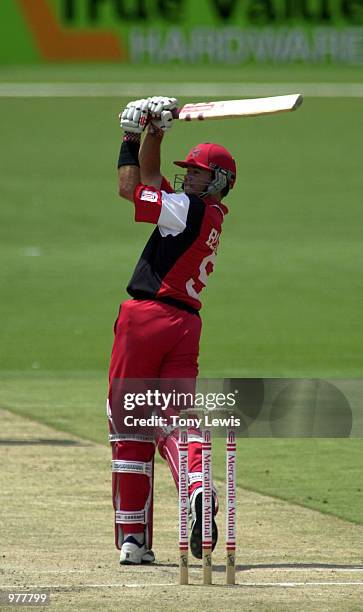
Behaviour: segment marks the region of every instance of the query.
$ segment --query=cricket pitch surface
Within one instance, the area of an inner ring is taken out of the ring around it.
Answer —
[[[213,557],[213,586],[203,586],[201,563],[190,556],[189,586],[179,586],[178,551],[178,514],[176,490],[167,466],[157,461],[155,468],[154,549],[157,561],[153,566],[120,567],[113,541],[113,512],[111,498],[110,448],[74,437],[0,409],[1,424],[0,441],[0,489],[2,493],[1,515],[0,590],[41,592],[42,587],[50,590],[50,607],[59,610],[85,610],[180,611],[186,612],[222,610],[305,611],[357,611],[362,609],[363,589],[362,526],[273,498],[238,488],[238,520],[236,586],[226,586],[224,540],[225,504],[223,483],[216,481],[221,505],[218,523],[220,539]]]

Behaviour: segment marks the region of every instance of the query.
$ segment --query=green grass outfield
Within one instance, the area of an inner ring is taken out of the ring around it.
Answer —
[[[196,124],[176,124],[164,143],[163,167],[166,175],[173,177],[173,162],[199,141],[216,140],[232,150],[238,162],[238,181],[231,196],[215,272],[205,289],[200,367],[202,376],[281,376],[362,378],[363,350],[361,261],[363,253],[361,230],[363,220],[361,156],[362,100],[358,98],[307,98],[298,113],[264,118]],[[113,323],[119,302],[125,298],[125,286],[151,227],[134,224],[132,206],[117,197],[115,168],[120,138],[116,114],[128,100],[112,98],[0,98],[2,133],[0,149],[1,180],[0,185],[1,330],[0,359],[1,380],[0,405],[99,442],[105,439],[104,399]],[[337,514],[352,520],[362,521],[359,480],[362,459],[361,440],[248,440],[239,446],[239,482],[245,486]],[[0,68],[0,81],[12,81],[157,81],[179,80],[219,82],[235,80],[261,82],[360,82],[362,74],[354,69],[247,69],[239,71],[194,70],[121,70],[115,67]],[[216,469],[222,475],[223,463],[217,460]]]
[[[362,374],[363,338],[361,315],[363,288],[361,278],[363,210],[361,204],[362,187],[360,126],[362,122],[361,99],[307,99],[299,112],[272,117],[198,124],[177,124],[165,139],[163,165],[166,176],[174,176],[173,160],[185,155],[191,145],[204,140],[222,141],[235,155],[238,165],[237,186],[228,201],[230,213],[226,219],[215,274],[210,278],[204,296],[204,328],[200,362],[202,374],[253,376],[323,376],[358,377]],[[5,323],[0,346],[0,369],[83,370],[104,368],[109,356],[113,321],[119,303],[125,296],[125,286],[151,228],[134,222],[132,205],[117,197],[115,168],[120,138],[116,115],[126,100],[63,98],[0,99],[2,137],[0,154],[1,174],[1,320]]]

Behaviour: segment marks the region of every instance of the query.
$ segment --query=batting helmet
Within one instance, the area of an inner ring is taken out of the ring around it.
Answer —
[[[210,186],[213,188],[208,191],[216,191],[213,185],[214,181],[218,187],[222,177],[224,177],[225,186],[232,189],[236,180],[236,165],[235,161],[227,149],[220,145],[211,143],[201,143],[190,150],[185,160],[173,162],[180,167],[186,168],[191,166],[211,170],[215,172],[214,179]]]

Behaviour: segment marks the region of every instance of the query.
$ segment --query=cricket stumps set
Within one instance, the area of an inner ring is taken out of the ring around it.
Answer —
[[[203,511],[202,520],[202,550],[203,584],[212,584],[212,526],[213,522],[212,507],[212,438],[210,429],[204,429],[202,433],[202,479],[203,497],[202,507]],[[226,585],[235,585],[236,520],[236,442],[234,430],[227,430],[226,443],[226,570]],[[179,555],[180,585],[188,585],[188,511],[188,434],[186,429],[179,428]]]

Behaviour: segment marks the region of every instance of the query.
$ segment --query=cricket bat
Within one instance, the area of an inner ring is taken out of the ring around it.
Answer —
[[[279,113],[293,111],[301,106],[303,99],[302,94],[292,94],[288,95],[251,99],[220,101],[195,103],[189,103],[180,108],[173,111],[174,118],[185,121],[198,120],[221,119],[228,118],[247,117]]]

